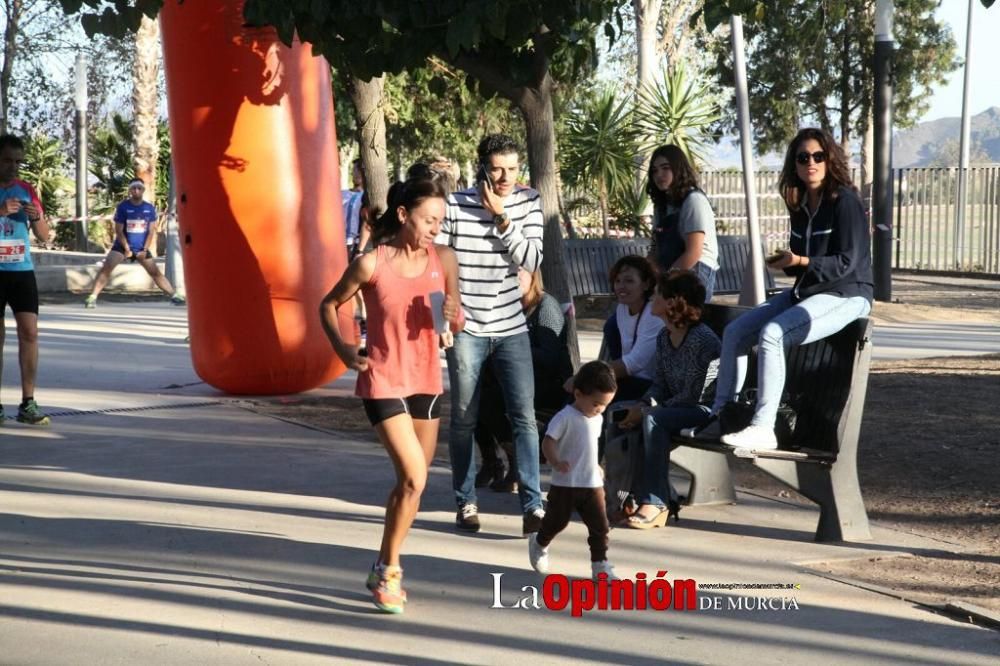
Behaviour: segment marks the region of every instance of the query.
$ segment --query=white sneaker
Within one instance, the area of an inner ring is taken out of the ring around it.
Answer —
[[[606,581],[620,580],[615,573],[614,568],[607,560],[596,562],[592,562],[592,576],[593,580],[598,580],[598,576],[602,573],[606,574]]]
[[[528,539],[529,547],[529,560],[534,570],[542,574],[547,574],[549,570],[549,564],[548,547],[543,547],[537,543],[537,534],[530,534]]]
[[[721,442],[734,447],[755,450],[771,450],[779,448],[773,429],[762,426],[751,425],[735,433],[726,434],[721,437]]]

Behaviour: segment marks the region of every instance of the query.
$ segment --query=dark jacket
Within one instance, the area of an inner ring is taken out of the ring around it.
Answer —
[[[535,385],[535,407],[559,409],[566,404],[568,395],[563,388],[564,382],[574,374],[567,344],[567,329],[565,325],[565,317],[557,299],[547,293],[543,293],[540,301],[533,311],[526,316],[529,337],[531,345]]]
[[[835,199],[824,198],[812,218],[805,206],[792,213],[789,247],[792,252],[809,258],[809,266],[788,268],[785,273],[796,278],[792,295],[798,301],[817,294],[829,293],[847,297],[864,296],[870,303],[873,299],[873,278],[871,262],[871,243],[869,223],[858,195],[851,188],[841,187]]]

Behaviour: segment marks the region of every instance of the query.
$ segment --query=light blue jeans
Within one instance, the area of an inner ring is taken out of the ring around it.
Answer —
[[[518,478],[518,491],[523,513],[542,507],[539,465],[539,445],[534,406],[534,373],[529,335],[525,333],[503,337],[479,337],[461,332],[455,335],[454,346],[447,350],[451,400],[449,447],[455,496],[458,505],[476,502],[475,477],[476,473],[474,433],[480,406],[480,374],[484,363],[491,362],[502,391],[507,414],[511,423]],[[497,409],[497,405],[484,405],[483,409]]]
[[[792,347],[807,344],[833,335],[852,322],[869,314],[872,305],[862,296],[846,297],[830,294],[818,294],[795,303],[789,289],[772,297],[729,324],[724,331],[713,413],[718,413],[725,403],[736,399],[745,379],[749,351],[754,344],[758,344],[758,378],[756,411],[751,421],[752,425],[773,428],[786,378],[786,351]]]

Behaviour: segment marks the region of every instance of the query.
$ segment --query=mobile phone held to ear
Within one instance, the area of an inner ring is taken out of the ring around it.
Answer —
[[[485,183],[491,188],[493,187],[493,183],[490,177],[487,169],[485,163],[479,162],[478,169],[476,175],[476,183]]]

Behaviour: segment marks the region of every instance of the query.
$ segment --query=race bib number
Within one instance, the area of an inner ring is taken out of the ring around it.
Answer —
[[[126,221],[126,232],[136,234],[145,232],[147,223],[145,220],[137,219],[130,219]]]
[[[0,241],[0,263],[17,263],[25,260],[26,245],[24,241],[20,239],[6,239]]]

